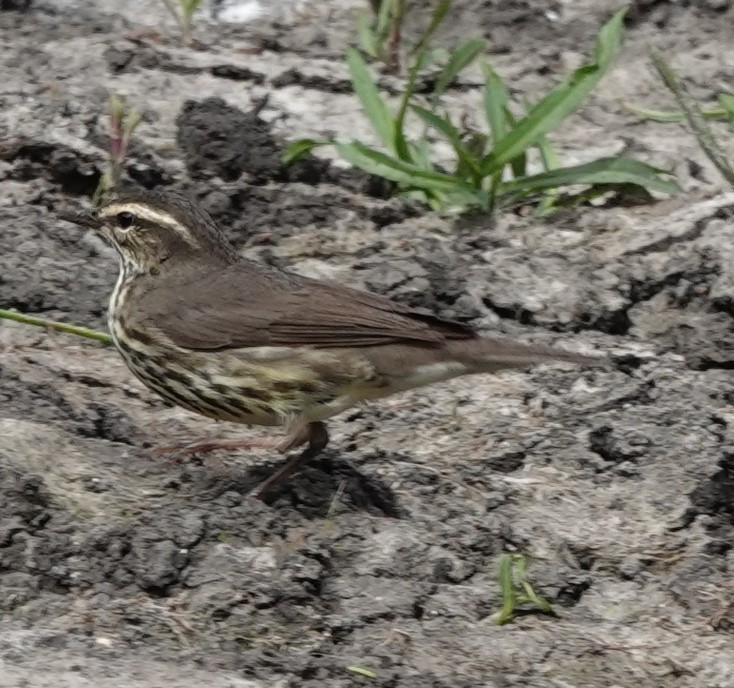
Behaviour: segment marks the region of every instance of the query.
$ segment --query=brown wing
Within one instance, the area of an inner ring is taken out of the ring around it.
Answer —
[[[144,313],[148,325],[156,327],[179,346],[199,350],[212,350],[264,346],[310,346],[321,348],[368,346],[396,343],[419,342],[429,346],[440,346],[447,340],[476,338],[474,331],[464,325],[418,312],[383,297],[331,283],[321,282],[266,269],[249,263],[241,262],[223,268],[220,272],[210,272],[186,283],[152,290],[142,297],[138,314]]]

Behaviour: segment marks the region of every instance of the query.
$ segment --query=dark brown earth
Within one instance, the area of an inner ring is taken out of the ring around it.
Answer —
[[[107,89],[124,94],[145,113],[131,152],[126,183],[186,190],[209,210],[244,254],[310,274],[336,279],[527,341],[553,341],[578,350],[612,352],[610,370],[559,367],[467,380],[406,394],[334,420],[331,447],[266,505],[246,493],[282,460],[266,453],[230,455],[178,464],[152,458],[151,448],[185,437],[240,436],[249,430],[217,424],[162,405],[135,381],[112,350],[79,339],[6,322],[0,323],[0,687],[336,687],[366,684],[388,688],[734,686],[734,437],[734,240],[734,199],[684,127],[640,122],[621,107],[621,100],[658,108],[671,106],[645,57],[652,45],[665,51],[699,98],[733,83],[732,2],[636,2],[629,17],[626,51],[585,107],[553,139],[571,163],[622,150],[679,173],[681,194],[647,205],[587,207],[541,221],[517,212],[451,221],[389,196],[388,185],[321,156],[288,168],[279,161],[284,142],[303,136],[370,136],[349,88],[342,56],[359,2],[300,3],[242,28],[197,22],[198,47],[182,48],[163,9],[153,2],[45,2],[22,12],[6,1],[0,14],[0,306],[100,328],[117,265],[108,248],[56,219],[59,206],[88,201],[105,163]],[[480,33],[492,39],[491,60],[519,96],[536,94],[580,61],[616,2],[546,3],[460,1],[442,41]],[[559,618],[526,615],[501,628],[492,621],[501,604],[495,567],[502,552],[524,552],[536,589],[557,607]],[[469,77],[449,97],[451,107],[473,118],[478,81]],[[372,680],[355,674],[353,665],[375,672]]]

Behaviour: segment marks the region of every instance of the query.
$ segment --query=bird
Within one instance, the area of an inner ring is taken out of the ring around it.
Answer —
[[[583,364],[597,364],[599,357],[482,334],[468,325],[419,310],[377,294],[338,283],[314,279],[243,257],[204,209],[188,197],[173,191],[118,192],[93,210],[61,211],[61,218],[91,230],[117,251],[120,271],[108,302],[108,327],[113,343],[128,368],[147,388],[171,404],[213,419],[253,426],[276,426],[286,429],[282,438],[250,438],[201,442],[188,445],[190,452],[269,446],[284,453],[301,448],[252,492],[261,498],[324,450],[330,439],[325,421],[348,409],[398,393],[468,375],[491,373],[555,361]]]

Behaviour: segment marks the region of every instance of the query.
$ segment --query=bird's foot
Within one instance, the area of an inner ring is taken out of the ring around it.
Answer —
[[[284,438],[270,437],[254,437],[234,439],[214,439],[180,443],[159,447],[151,451],[155,458],[165,457],[177,463],[193,455],[210,453],[221,450],[254,449],[271,449],[284,453],[307,444],[306,448],[300,453],[286,461],[284,465],[249,493],[252,496],[259,499],[282,483],[303,465],[315,457],[327,446],[329,438],[325,424],[321,422],[311,422],[297,427]]]

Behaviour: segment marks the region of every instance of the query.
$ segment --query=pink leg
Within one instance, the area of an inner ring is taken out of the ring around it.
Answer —
[[[327,446],[329,440],[327,428],[323,422],[312,422],[296,427],[286,438],[268,437],[255,437],[227,440],[208,440],[184,443],[159,448],[153,451],[155,456],[168,456],[173,460],[178,461],[198,453],[207,453],[218,450],[229,450],[258,448],[273,449],[283,453],[307,444],[306,448],[299,454],[287,460],[285,464],[251,492],[252,496],[260,498],[275,487],[283,482],[303,465],[314,458]]]
[[[307,447],[299,454],[291,458],[279,469],[251,492],[251,495],[259,499],[273,488],[282,483],[303,465],[314,458],[327,446],[329,438],[325,424],[321,422],[312,422],[298,428],[281,443],[280,451],[284,452],[308,443]]]
[[[274,437],[247,437],[235,439],[214,439],[181,443],[159,447],[153,450],[153,456],[158,457],[166,456],[175,461],[180,461],[196,454],[202,454],[220,450],[252,449],[256,448],[271,449],[278,449],[284,440]]]

